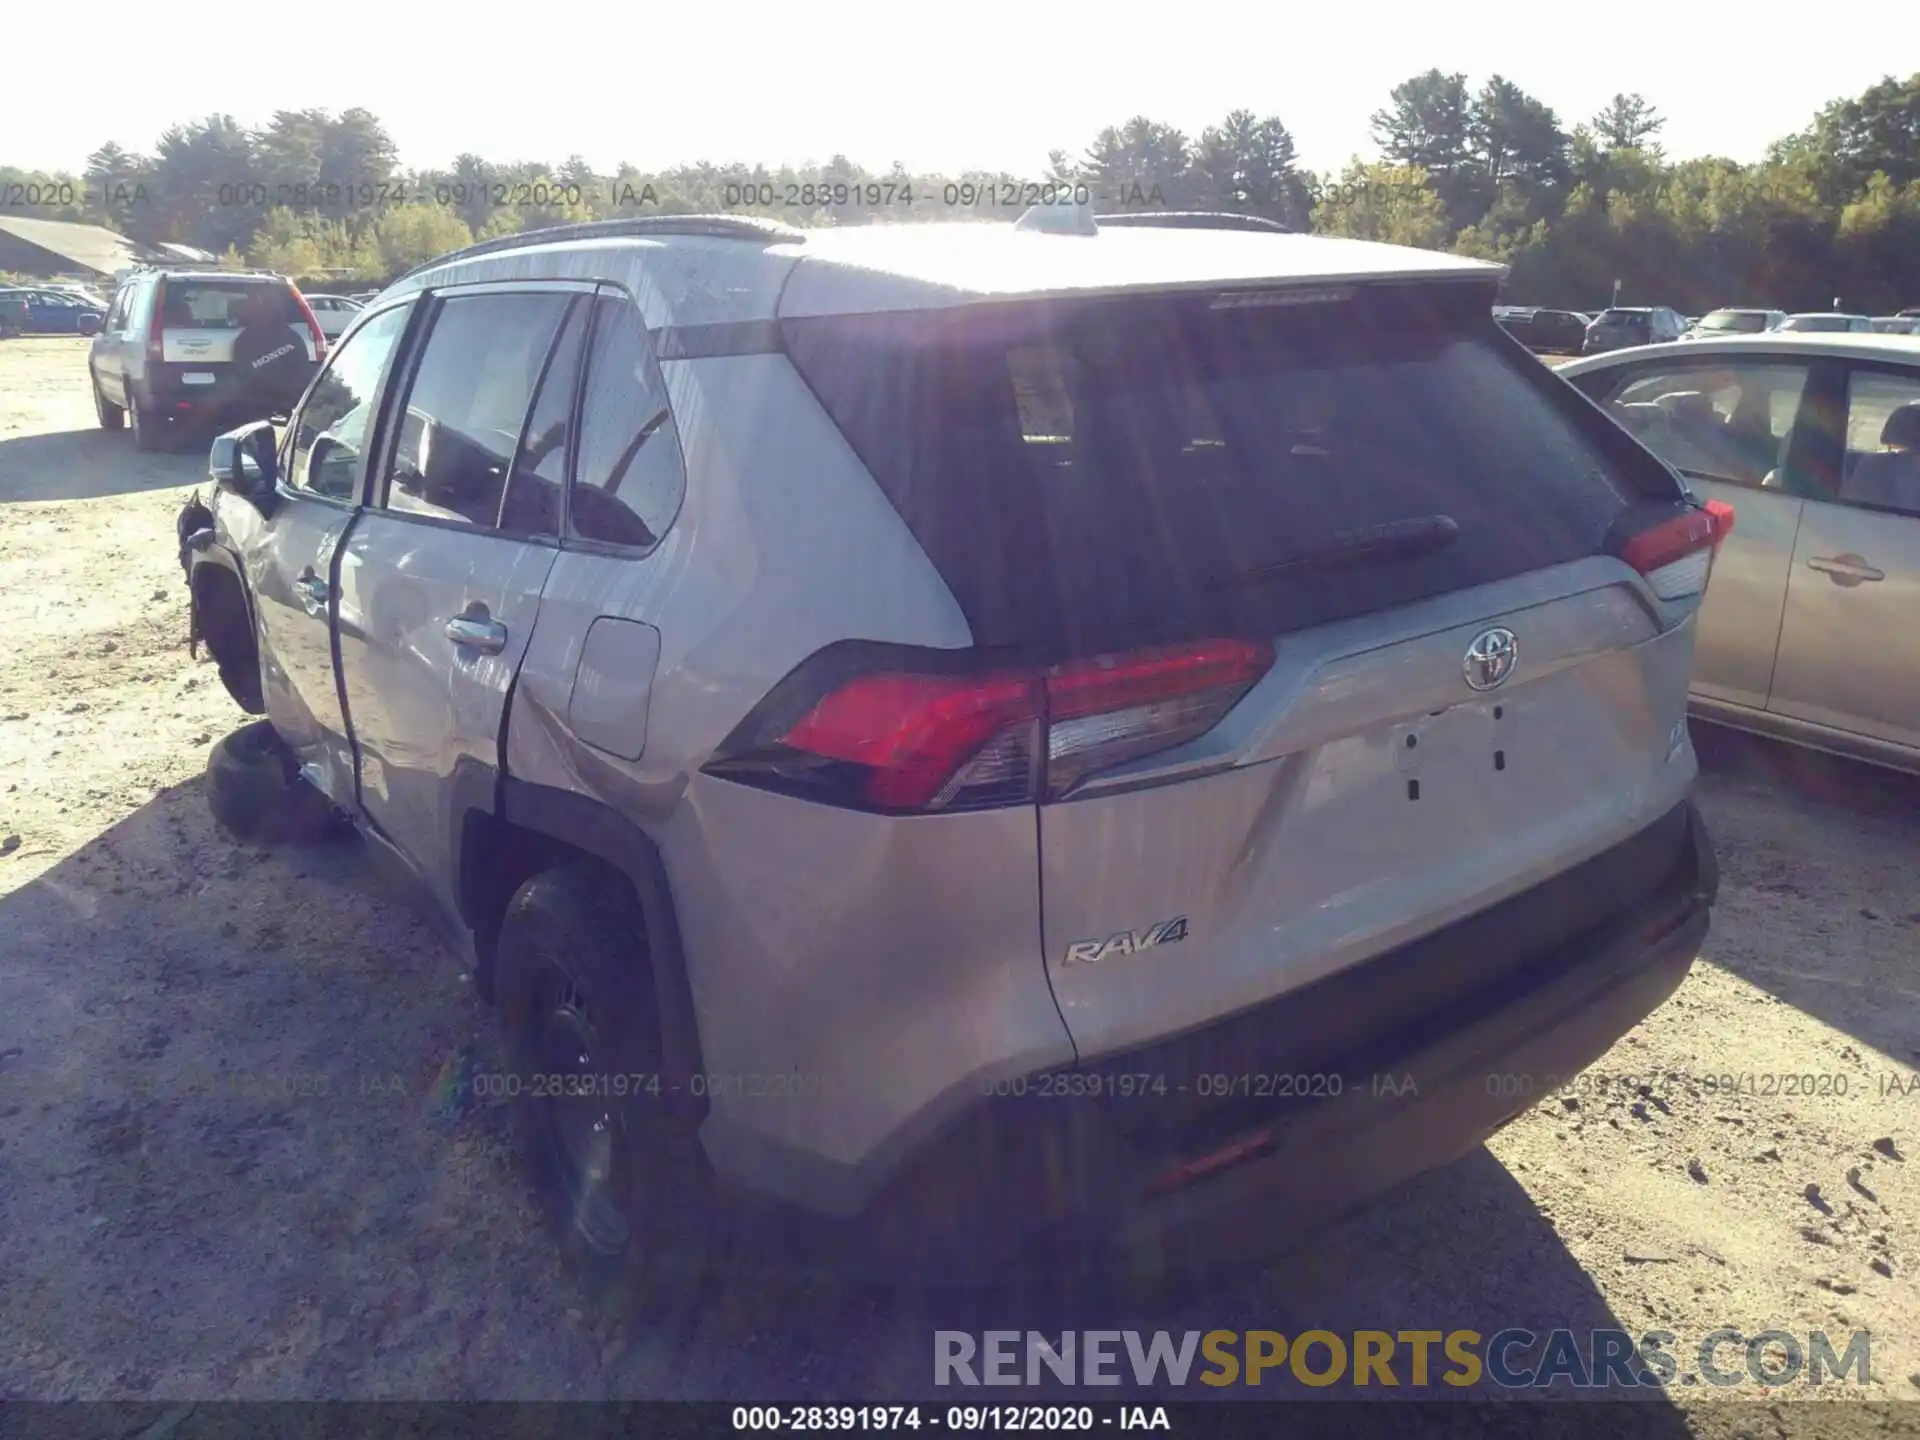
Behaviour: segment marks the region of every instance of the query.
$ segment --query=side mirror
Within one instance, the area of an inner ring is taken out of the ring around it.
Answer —
[[[77,324],[78,333],[84,336],[92,336],[100,333],[103,323],[103,317],[97,313],[87,312],[78,317]]]
[[[250,499],[258,499],[271,493],[278,479],[274,428],[270,422],[258,421],[217,436],[210,446],[208,474],[219,487]]]

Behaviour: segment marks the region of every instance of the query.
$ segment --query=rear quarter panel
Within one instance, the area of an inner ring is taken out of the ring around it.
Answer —
[[[977,1095],[979,1080],[1070,1060],[1073,1052],[1047,989],[1039,948],[1038,847],[1032,808],[895,820],[791,800],[698,773],[715,749],[778,680],[817,649],[847,637],[957,649],[972,641],[963,615],[917,543],[783,356],[761,355],[662,364],[686,459],[687,492],[676,522],[653,552],[623,556],[568,549],[558,557],[542,597],[541,615],[510,706],[506,766],[513,779],[579,793],[619,811],[653,837],[669,877],[706,1068],[719,1076],[701,1138],[718,1169],[750,1187],[847,1214],[875,1190],[910,1145]],[[603,615],[642,622],[660,633],[640,755],[633,760],[585,742],[566,718],[589,629]],[[774,1083],[801,1087],[782,1099],[765,1093]]]

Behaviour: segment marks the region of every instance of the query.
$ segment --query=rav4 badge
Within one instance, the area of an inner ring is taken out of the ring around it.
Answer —
[[[1120,932],[1103,940],[1093,939],[1074,942],[1068,946],[1062,964],[1094,964],[1116,956],[1133,954],[1162,945],[1184,940],[1188,934],[1188,919],[1184,915],[1160,922],[1141,931]]]

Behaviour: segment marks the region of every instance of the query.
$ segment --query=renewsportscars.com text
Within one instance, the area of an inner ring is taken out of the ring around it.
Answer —
[[[1468,1387],[1489,1384],[1507,1389],[1657,1387],[1698,1383],[1716,1387],[1810,1385],[1839,1381],[1865,1386],[1870,1380],[1871,1332],[1850,1331],[1839,1346],[1822,1330],[1800,1335],[1774,1329],[1752,1334],[1730,1327],[1709,1331],[1691,1344],[1666,1331],[1504,1329],[1486,1337],[1474,1330],[1306,1331],[1290,1337],[1275,1331],[1080,1331],[1049,1335],[1034,1331],[934,1332],[934,1379],[940,1386],[1117,1385],[1290,1386]]]

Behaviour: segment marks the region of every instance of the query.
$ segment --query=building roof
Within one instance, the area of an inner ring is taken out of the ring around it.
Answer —
[[[75,267],[101,275],[110,275],[134,263],[142,254],[141,248],[127,238],[101,226],[0,214],[0,232],[66,260]]]

